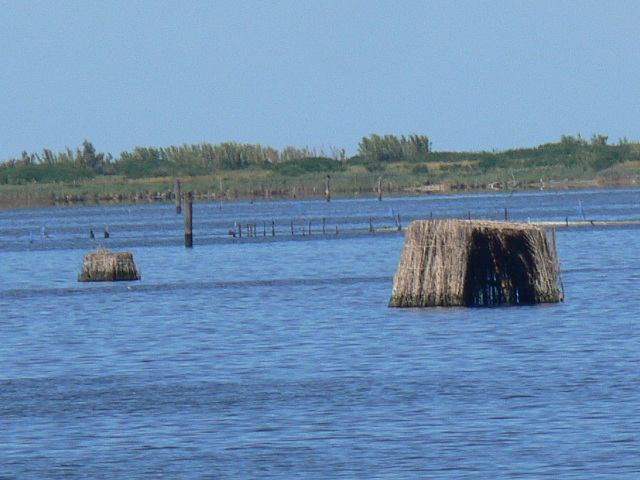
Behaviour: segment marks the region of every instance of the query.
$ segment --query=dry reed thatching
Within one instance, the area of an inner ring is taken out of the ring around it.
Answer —
[[[85,255],[82,269],[78,277],[78,281],[86,282],[91,281],[122,281],[138,280],[141,278],[133,260],[133,256],[132,252],[111,252],[105,248],[98,248],[98,249]]]
[[[394,280],[394,284],[389,306],[399,307],[454,306],[491,306],[558,302],[564,299],[560,283],[560,270],[555,247],[555,236],[552,242],[548,241],[546,231],[540,227],[522,223],[447,219],[443,220],[421,220],[412,222],[406,231],[405,244]]]

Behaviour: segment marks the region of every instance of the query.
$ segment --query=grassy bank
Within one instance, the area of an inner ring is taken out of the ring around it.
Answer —
[[[346,159],[343,151],[335,151],[331,158],[324,152],[289,147],[281,152],[257,145],[187,145],[163,149],[138,147],[132,152],[124,152],[115,160],[111,154],[98,153],[90,142],[85,141],[82,149],[54,154],[47,150],[0,163],[0,208],[13,208],[60,205],[170,201],[175,178],[181,178],[183,191],[192,191],[196,200],[324,198],[327,178],[330,174],[331,197],[376,196],[380,190],[382,195],[418,194],[459,191],[531,190],[635,186],[640,179],[640,144],[620,140],[616,145],[608,145],[606,136],[594,135],[589,142],[579,137],[563,136],[559,142],[500,152],[433,152],[426,136],[397,137],[373,135],[362,140],[357,155]]]
[[[484,173],[448,168],[439,171],[436,167],[428,172],[415,172],[413,165],[400,163],[391,165],[383,171],[371,172],[361,166],[354,166],[331,174],[331,197],[377,196],[380,184],[383,196],[464,191],[477,192],[508,190],[552,190],[582,188],[627,187],[640,185],[640,164],[625,164],[600,172],[562,166],[540,168],[500,169]],[[171,201],[175,177],[164,177],[145,179],[128,179],[121,177],[101,176],[90,180],[50,184],[0,185],[0,207],[5,208],[31,208],[40,206]],[[196,200],[224,200],[247,199],[255,200],[317,198],[325,198],[326,174],[318,172],[289,177],[257,168],[239,171],[224,171],[214,175],[190,177],[181,177],[182,191],[192,191]]]

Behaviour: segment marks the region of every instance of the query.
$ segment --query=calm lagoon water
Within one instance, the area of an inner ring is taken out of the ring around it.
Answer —
[[[388,309],[387,304],[404,239],[402,233],[368,233],[370,216],[375,227],[393,227],[399,213],[403,225],[419,217],[504,218],[504,208],[513,220],[640,219],[640,189],[618,190],[471,195],[342,200],[205,203],[194,204],[194,249],[183,248],[183,221],[170,204],[0,211],[0,478],[138,478],[436,478],[440,479],[515,478],[636,479],[640,473],[640,239],[637,225],[558,228],[556,235],[567,301],[559,304],[496,309]],[[142,281],[88,284],[76,282],[84,254],[99,245],[133,251]],[[226,232],[236,223],[257,225],[258,237],[233,239]],[[104,227],[110,229],[110,239],[100,238]]]

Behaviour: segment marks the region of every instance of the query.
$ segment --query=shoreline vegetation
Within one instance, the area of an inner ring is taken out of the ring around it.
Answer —
[[[583,188],[612,188],[637,186],[640,181],[640,143],[622,139],[611,145],[607,136],[594,134],[589,141],[580,137],[563,135],[559,141],[534,147],[492,152],[455,152],[433,151],[429,137],[422,135],[399,136],[389,135],[372,135],[362,138],[356,155],[347,158],[343,149],[318,149],[287,147],[281,151],[257,145],[231,143],[172,146],[165,148],[137,147],[131,152],[122,152],[119,158],[97,151],[91,142],[85,140],[81,148],[58,153],[45,149],[40,153],[22,152],[21,157],[0,163],[0,208],[29,208],[62,205],[168,202],[172,200],[175,179],[181,179],[182,192],[191,191],[194,200],[255,200],[325,198],[327,175],[330,179],[332,198],[361,196],[366,197],[447,193],[464,191],[473,192],[526,190],[557,190]]]

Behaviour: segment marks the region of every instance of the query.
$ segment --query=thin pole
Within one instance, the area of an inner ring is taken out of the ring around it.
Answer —
[[[193,246],[192,218],[192,192],[186,192],[185,197],[185,248],[192,248]]]
[[[176,178],[175,183],[174,189],[175,201],[175,205],[176,213],[179,214],[181,213],[181,191],[180,180]]]

